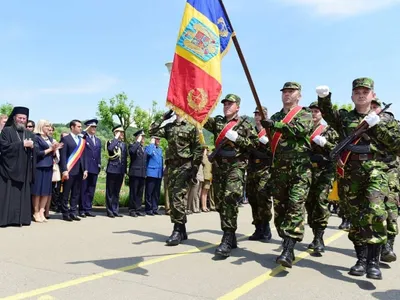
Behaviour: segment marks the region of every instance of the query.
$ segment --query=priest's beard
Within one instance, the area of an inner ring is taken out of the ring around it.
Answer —
[[[23,132],[25,129],[25,124],[15,123],[16,130],[20,132]]]

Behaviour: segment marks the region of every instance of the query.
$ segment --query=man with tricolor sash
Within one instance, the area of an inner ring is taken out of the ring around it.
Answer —
[[[312,132],[313,125],[312,116],[309,108],[302,107],[298,104],[301,98],[301,85],[296,82],[286,82],[281,90],[282,94],[283,109],[279,112],[274,114],[271,118],[262,121],[263,127],[269,129],[272,137],[271,144],[271,149],[273,157],[273,161],[270,179],[266,186],[266,189],[274,199],[274,223],[280,237],[283,238],[283,251],[276,261],[283,266],[291,268],[294,257],[294,247],[296,243],[302,241],[304,234],[304,208],[311,183],[311,166],[310,153],[311,149],[310,136]]]
[[[385,159],[388,163],[387,164],[389,169],[387,173],[388,176],[389,194],[385,202],[385,207],[388,214],[387,223],[387,242],[382,246],[381,255],[381,261],[386,262],[393,262],[397,260],[397,257],[394,251],[394,244],[396,235],[398,235],[398,226],[397,222],[398,216],[398,209],[400,188],[400,184],[399,180],[400,176],[399,172],[400,170],[400,165],[397,156],[392,154],[393,153],[388,153]],[[374,98],[371,103],[371,109],[378,113],[382,110],[382,102],[377,98]]]
[[[77,214],[77,207],[81,191],[82,181],[86,179],[88,175],[87,160],[86,162],[84,153],[86,145],[85,136],[81,135],[82,125],[79,120],[72,120],[70,123],[70,134],[62,138],[61,141],[65,146],[61,149],[60,158],[60,170],[62,174],[63,188],[62,210],[63,220],[70,222],[73,221],[81,221]],[[70,202],[69,208],[68,206],[68,202]]]
[[[164,121],[169,120],[172,116],[173,112],[171,111],[165,114],[161,122],[155,122],[151,125],[150,134],[165,138],[168,142],[168,187],[170,206],[170,214],[171,222],[174,224],[172,233],[166,241],[167,246],[178,246],[182,241],[187,239],[186,225],[187,221],[186,212],[185,197],[189,189],[189,185],[196,180],[199,167],[202,161],[202,148],[200,142],[198,129],[178,115],[175,120],[164,125]]]
[[[252,209],[253,224],[255,227],[255,231],[249,238],[249,240],[270,240],[272,236],[270,226],[270,222],[272,218],[272,201],[268,194],[264,188],[270,176],[270,169],[272,162],[272,156],[266,131],[261,124],[261,115],[257,107],[254,112],[254,117],[256,125],[255,130],[258,135],[258,142],[256,146],[249,149],[249,154],[247,172],[246,193],[250,205]],[[264,115],[267,119],[268,115],[267,107],[262,107]]]
[[[221,102],[223,105],[224,116],[218,116],[209,118],[204,128],[214,134],[216,148],[222,143],[220,150],[217,154],[212,169],[213,184],[215,200],[221,221],[221,227],[224,233],[220,244],[215,251],[216,255],[226,257],[230,256],[231,249],[237,247],[236,237],[238,210],[238,199],[243,195],[244,177],[244,173],[247,165],[245,161],[248,149],[256,145],[258,138],[250,122],[238,116],[241,100],[239,96],[232,94],[228,94]]]
[[[368,130],[349,145],[342,153],[338,162],[339,186],[339,196],[344,198],[350,214],[351,226],[349,233],[349,239],[353,242],[357,257],[357,262],[350,270],[350,275],[361,276],[367,273],[367,278],[376,279],[382,279],[382,274],[379,265],[381,248],[387,241],[387,212],[385,208],[385,202],[389,193],[387,172],[388,168],[386,160],[388,153],[399,154],[400,146],[400,133],[398,124],[391,114],[384,112],[379,115],[371,109],[371,101],[375,98],[374,81],[369,78],[356,78],[352,84],[352,99],[356,107],[353,111],[335,110],[332,105],[329,87],[325,86],[320,86],[315,89],[318,95],[318,104],[327,123],[335,129],[342,139],[351,134],[360,123],[368,125]]]
[[[312,150],[311,156],[312,168],[312,180],[310,190],[306,201],[307,221],[313,232],[314,238],[308,248],[313,250],[315,254],[321,254],[325,249],[323,238],[324,233],[327,226],[330,215],[328,207],[329,202],[328,197],[329,193],[332,189],[333,183],[335,176],[335,165],[329,157],[329,153],[334,147],[338,141],[338,134],[329,126],[322,125],[322,115],[317,102],[312,102],[309,107],[311,109],[314,124],[312,133],[310,139]]]

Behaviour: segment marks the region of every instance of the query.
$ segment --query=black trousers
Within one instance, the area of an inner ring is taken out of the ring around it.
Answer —
[[[73,215],[77,215],[77,206],[79,201],[81,189],[83,179],[83,175],[80,171],[80,173],[76,175],[70,175],[68,180],[63,183],[62,207],[61,211],[62,211],[63,216]],[[68,209],[68,203],[70,204]]]
[[[143,194],[144,190],[145,178],[141,177],[131,176],[129,178],[129,189],[130,187],[129,196],[129,211],[140,211],[142,204]]]
[[[119,208],[119,198],[121,188],[123,183],[124,175],[125,174],[119,174],[107,173],[106,180],[106,205],[107,215],[113,215],[118,214]]]
[[[145,201],[145,211],[148,212],[156,212],[158,209],[159,202],[160,198],[160,194],[161,184],[162,178],[147,177],[146,180]]]

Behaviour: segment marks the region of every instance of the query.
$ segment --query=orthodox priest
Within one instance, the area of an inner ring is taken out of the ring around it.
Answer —
[[[10,225],[15,225],[19,226],[31,224],[31,184],[34,180],[34,173],[36,161],[36,157],[34,145],[34,134],[26,129],[26,125],[29,115],[29,109],[25,107],[14,107],[0,135],[0,227],[4,227]]]

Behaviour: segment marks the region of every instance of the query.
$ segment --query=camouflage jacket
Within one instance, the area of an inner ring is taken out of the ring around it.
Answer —
[[[330,126],[329,125],[324,127],[324,129],[320,135],[326,138],[327,142],[324,147],[322,147],[318,145],[311,141],[312,155],[321,155],[328,160],[329,154],[334,148],[338,142],[339,138],[339,136],[335,130]],[[314,126],[312,130],[312,134],[315,131],[320,124]]]
[[[168,148],[166,152],[166,160],[171,161],[178,159],[193,159],[193,166],[200,166],[202,161],[203,153],[199,138],[199,134],[197,129],[191,124],[185,121],[179,122],[175,121],[167,124],[161,128],[159,127],[162,122],[155,122],[151,125],[150,132],[151,135],[156,135],[165,138],[168,142]]]
[[[239,157],[244,159],[248,154],[248,147],[254,147],[258,142],[258,137],[251,124],[248,120],[241,122],[243,120],[239,117],[237,117],[238,122],[237,126],[240,122],[241,123],[238,129],[236,125],[232,129],[238,133],[238,137],[235,143],[229,141],[222,147],[220,152],[220,156],[224,157],[226,153],[229,157],[232,155],[237,158]],[[224,128],[228,122],[225,117],[219,115],[215,117],[210,117],[204,126],[204,128],[214,134],[214,144],[220,133]],[[233,154],[227,154],[229,153],[235,153]]]
[[[375,158],[368,165],[372,166],[377,165],[375,162],[382,162],[388,160],[385,164],[386,164],[391,160],[387,158],[388,154],[397,155],[400,153],[400,131],[397,122],[391,113],[382,113],[380,116],[380,122],[375,126],[367,130],[366,134],[362,137],[357,146],[364,146],[365,152],[373,154]],[[361,122],[365,118],[367,114],[360,114],[354,108],[351,112],[343,109],[337,110],[334,109],[331,102],[331,95],[327,96],[327,97],[318,99],[318,105],[320,108],[326,122],[336,130],[339,135],[340,140],[342,140],[354,131],[354,130]]]
[[[277,158],[281,154],[289,154],[310,153],[311,151],[310,135],[312,134],[313,124],[312,115],[309,109],[304,107],[293,119],[289,124],[285,124],[281,122],[287,114],[283,110],[283,109],[279,112],[274,114],[271,118],[275,122],[274,127],[271,128],[271,134],[272,138],[276,132],[281,132],[282,136],[276,149],[275,155]]]

